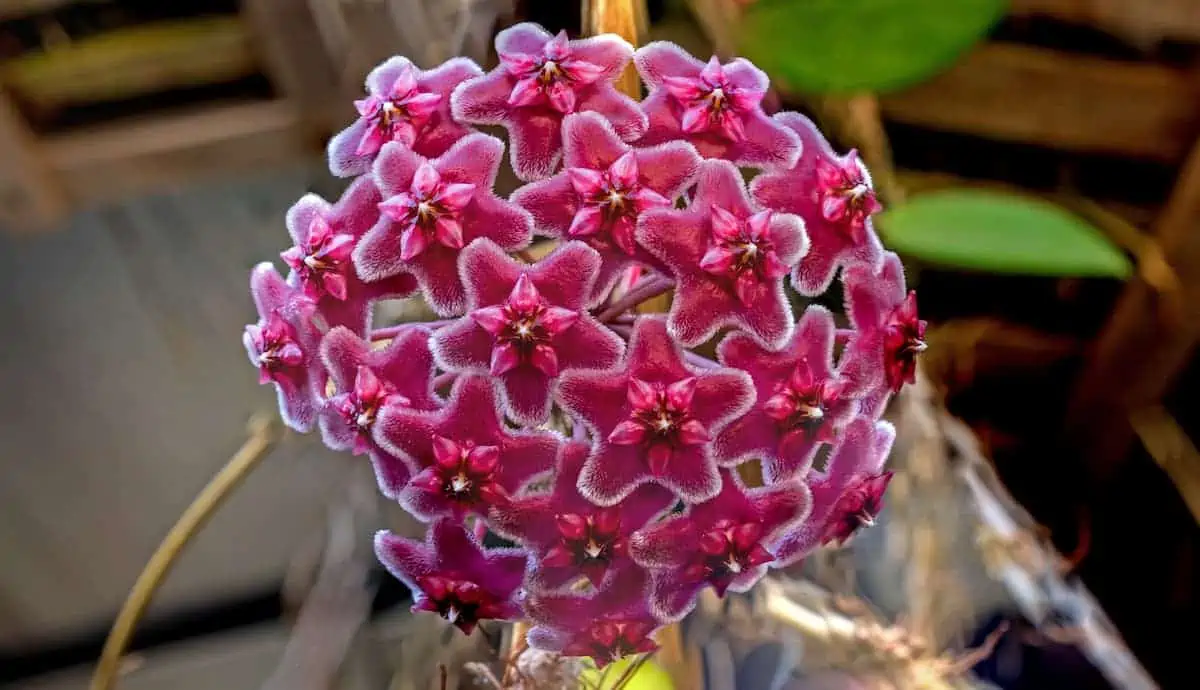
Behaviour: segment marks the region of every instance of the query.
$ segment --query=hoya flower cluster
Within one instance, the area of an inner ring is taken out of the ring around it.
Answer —
[[[302,432],[318,427],[328,446],[371,459],[382,492],[429,526],[423,542],[380,532],[375,543],[382,563],[413,590],[417,609],[436,612],[468,634],[481,619],[529,620],[533,646],[598,662],[652,649],[655,629],[686,614],[704,589],[744,591],[770,568],[794,563],[823,544],[842,543],[876,515],[890,475],[882,470],[894,433],[878,417],[888,397],[912,379],[924,332],[896,256],[883,250],[871,225],[878,205],[868,173],[853,153],[838,156],[808,120],[797,113],[764,114],[767,77],[746,60],[700,62],[669,42],[637,49],[613,35],[573,40],[524,23],[498,34],[499,66],[487,73],[463,58],[426,71],[397,56],[371,72],[357,122],[330,141],[331,172],[355,179],[336,204],[306,195],[287,214],[293,246],[282,253],[288,275],[266,262],[253,271],[252,290],[261,320],[245,329],[245,346],[264,383],[275,384],[286,423]],[[443,320],[373,329],[374,302],[420,295]],[[794,316],[784,285],[809,298],[825,293],[840,269],[848,309],[844,322],[816,304]],[[512,170],[526,184],[506,199],[493,191],[506,143],[474,126],[495,124],[507,129]],[[640,103],[618,92],[613,83],[632,60],[649,91]],[[671,290],[674,297],[666,316],[637,314],[638,303]],[[750,488],[739,477],[742,463],[761,463],[765,486]],[[527,250],[537,236],[558,242],[537,261]],[[488,531],[516,545],[485,549]],[[688,349],[715,346],[716,361]]]

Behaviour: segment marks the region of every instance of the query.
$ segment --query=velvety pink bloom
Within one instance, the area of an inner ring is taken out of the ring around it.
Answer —
[[[450,95],[454,87],[466,80],[481,75],[483,71],[468,58],[453,58],[430,70],[420,70],[406,58],[397,56],[391,58],[375,68],[366,78],[367,98],[354,102],[360,118],[332,138],[328,146],[329,167],[334,176],[347,177],[367,173],[385,143],[397,142],[423,156],[432,158],[444,154],[453,143],[470,133],[470,128],[454,121],[450,114]]]
[[[420,470],[400,496],[401,503],[418,518],[428,520],[444,515],[464,516],[469,513],[486,515],[489,507],[502,503],[538,475],[553,467],[560,439],[551,432],[511,431],[503,424],[498,400],[492,385],[485,377],[463,376],[456,381],[446,407],[437,411],[419,411],[402,404],[387,404],[379,413],[374,426],[374,440],[391,454],[404,459]]]
[[[730,423],[715,439],[715,451],[719,462],[733,464],[761,458],[765,479],[772,482],[805,475],[820,447],[833,441],[839,431],[857,412],[859,399],[868,391],[841,375],[834,366],[835,325],[832,314],[823,307],[811,304],[800,320],[795,335],[785,347],[777,351],[768,350],[743,333],[734,333],[724,339],[717,349],[721,364],[748,372],[757,391],[755,406],[746,414]]]
[[[415,600],[412,610],[436,613],[469,635],[480,620],[514,620],[521,617],[520,590],[526,563],[525,555],[520,549],[484,548],[454,520],[444,519],[433,523],[423,544],[382,531],[375,535],[375,549],[377,556],[390,573],[411,589]]]
[[[535,624],[528,634],[528,641],[534,648],[561,653],[567,656],[591,658],[599,669],[625,656],[654,651],[659,647],[651,635],[663,624],[652,615],[646,604],[646,571],[635,567],[619,571],[616,576],[608,579],[603,587],[590,594],[545,593],[531,595],[527,603],[527,615]]]
[[[643,215],[636,234],[640,245],[669,268],[676,280],[676,291],[667,322],[672,335],[688,348],[710,339],[721,327],[741,327],[769,348],[780,347],[791,335],[794,327],[782,280],[808,248],[803,223],[797,215],[758,210],[749,202],[739,170],[727,161],[710,160],[702,163],[693,201],[686,209],[653,209]]]
[[[743,166],[770,166],[791,167],[800,153],[800,143],[795,133],[768,117],[760,105],[769,85],[767,75],[745,59],[737,58],[723,66],[715,56],[707,63],[701,62],[673,43],[657,41],[640,48],[634,56],[638,71],[649,88],[649,96],[641,103],[649,122],[649,128],[639,144],[648,145],[680,139],[693,143],[704,158],[721,158]]]
[[[321,357],[334,387],[334,392],[325,403],[320,414],[320,426],[324,443],[334,450],[350,450],[354,455],[369,454],[381,491],[385,496],[395,499],[411,478],[412,468],[407,462],[383,450],[373,439],[373,428],[380,412],[388,404],[419,410],[433,410],[439,403],[433,392],[433,359],[428,346],[429,330],[417,327],[404,330],[384,348],[377,349],[344,327],[337,327],[327,333],[321,343]]]
[[[627,553],[628,538],[638,529],[673,506],[676,500],[672,493],[659,486],[647,485],[640,487],[615,506],[601,507],[592,503],[577,490],[578,478],[591,449],[588,444],[575,442],[562,445],[553,485],[549,491],[522,496],[494,509],[489,522],[494,531],[519,543],[535,555],[531,583],[540,590],[558,588],[586,577],[594,587],[601,587],[607,573],[632,565]]]
[[[700,159],[694,148],[685,142],[668,142],[649,148],[634,148],[624,143],[606,120],[595,113],[583,113],[567,117],[563,124],[564,170],[549,179],[525,185],[514,192],[511,199],[531,212],[537,232],[554,238],[582,240],[598,252],[601,258],[600,274],[593,292],[593,304],[608,295],[624,269],[633,264],[658,267],[658,262],[636,244],[634,230],[641,213],[652,208],[672,208],[676,200],[691,183],[698,169]]]
[[[281,415],[286,424],[297,431],[306,432],[313,427],[324,381],[318,357],[321,334],[313,323],[316,306],[299,288],[289,285],[268,261],[255,267],[251,275],[251,293],[260,318],[257,323],[246,326],[243,336],[243,342],[251,362],[259,369],[259,383],[272,383],[276,387]]]
[[[867,266],[855,266],[847,270],[844,277],[847,312],[857,332],[847,345],[845,358],[854,362],[853,375],[862,380],[881,379],[888,392],[895,393],[905,384],[915,381],[917,356],[927,348],[925,340],[926,322],[918,318],[915,293],[906,290],[902,264],[898,256],[886,251],[882,266],[876,271]]]
[[[722,491],[710,500],[689,507],[685,513],[643,530],[631,538],[630,551],[635,561],[651,570],[651,610],[662,620],[679,620],[693,608],[697,596],[704,587],[711,585],[720,597],[728,590],[746,592],[765,574],[768,564],[774,560],[771,550],[779,537],[806,517],[810,501],[809,489],[800,481],[783,482],[764,488],[746,489],[735,470],[722,469]]]
[[[485,134],[472,134],[458,141],[442,156],[430,162],[402,146],[386,145],[375,164],[374,175],[383,194],[382,217],[356,247],[353,257],[361,278],[374,282],[406,271],[415,275],[430,306],[442,316],[462,314],[467,298],[456,264],[461,249],[477,237],[487,237],[509,252],[527,246],[532,234],[532,220],[526,211],[496,196],[492,191],[503,153],[503,142]]]
[[[812,471],[805,480],[812,493],[812,508],[806,520],[784,534],[775,550],[777,560],[774,567],[784,567],[799,561],[821,545],[847,538],[846,527],[851,525],[864,526],[877,514],[880,507],[879,499],[889,479],[881,476],[895,436],[895,428],[887,422],[858,417],[848,424],[831,454],[824,472]]]
[[[356,242],[380,219],[378,206],[382,196],[369,176],[354,180],[336,204],[331,205],[315,194],[305,195],[289,209],[286,218],[287,227],[295,245],[280,255],[290,268],[289,283],[301,287],[305,295],[314,301],[327,326],[344,326],[363,336],[370,326],[371,304],[376,300],[406,297],[416,290],[417,282],[410,274],[400,274],[373,283],[364,283],[357,274],[351,255]]]
[[[545,178],[554,172],[562,153],[561,123],[566,115],[577,112],[596,112],[609,121],[623,140],[633,141],[645,132],[646,120],[636,102],[618,92],[612,82],[622,74],[632,57],[632,47],[619,36],[608,34],[568,42],[565,32],[554,37],[536,24],[522,23],[501,31],[494,41],[501,64],[484,76],[469,80],[454,90],[451,110],[458,120],[469,123],[504,126],[510,134],[512,166],[517,176],[526,181]]]
[[[802,143],[802,153],[795,165],[786,170],[768,172],[755,178],[751,184],[751,194],[757,202],[770,209],[800,215],[804,220],[811,244],[810,249],[797,266],[792,276],[794,286],[801,294],[813,296],[821,294],[828,288],[839,267],[863,264],[874,270],[882,260],[883,248],[873,228],[871,216],[881,210],[868,172],[854,151],[839,157],[812,122],[797,112],[778,113],[774,119],[798,134]]]
[[[492,242],[480,239],[463,251],[460,263],[467,290],[467,316],[437,332],[434,339],[435,354],[442,367],[451,371],[476,371],[489,373],[501,381],[508,416],[529,427],[545,422],[550,412],[552,386],[562,373],[575,369],[609,368],[620,358],[624,347],[623,341],[586,311],[600,263],[597,253],[579,242],[566,243],[533,265],[517,262]]]
[[[697,370],[685,364],[680,346],[669,336],[662,318],[643,316],[636,321],[625,358],[620,368],[606,371],[570,372],[560,380],[559,404],[584,422],[598,444],[581,472],[578,484],[582,495],[601,505],[615,505],[640,485],[653,482],[669,489],[690,503],[710,499],[720,491],[720,479],[711,451],[711,441],[730,421],[746,412],[753,403],[753,387],[745,372],[720,368]]]

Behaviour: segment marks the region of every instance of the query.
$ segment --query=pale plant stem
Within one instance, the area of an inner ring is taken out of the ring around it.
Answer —
[[[451,384],[458,378],[458,373],[454,372],[448,372],[439,375],[433,379],[433,387],[435,390],[449,384]]]
[[[445,319],[425,322],[410,322],[382,328],[376,329],[371,332],[370,340],[374,341],[389,340],[394,338],[409,329],[421,327],[431,330],[436,330],[457,321],[457,319]]]
[[[623,314],[627,311],[648,300],[663,294],[672,288],[674,284],[671,279],[660,277],[652,277],[644,280],[630,289],[628,293],[600,312],[596,319],[602,322],[607,322]]]

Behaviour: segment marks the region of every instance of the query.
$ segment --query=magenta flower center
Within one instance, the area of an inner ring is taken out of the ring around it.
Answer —
[[[560,32],[555,38],[548,42],[541,55],[503,54],[499,56],[507,72],[517,79],[508,99],[509,105],[516,106],[546,105],[560,113],[567,114],[575,111],[580,89],[597,81],[603,74],[602,67],[575,57],[564,32]]]
[[[873,526],[878,515],[882,508],[882,498],[892,476],[892,472],[866,477],[850,488],[839,498],[822,542],[844,544],[862,528]]]
[[[474,184],[445,182],[438,171],[430,163],[425,163],[416,171],[409,192],[399,194],[381,203],[379,207],[383,213],[401,226],[401,258],[407,262],[420,255],[434,242],[455,250],[463,248],[464,242],[463,231],[460,220],[463,210],[473,198],[475,188]]]
[[[619,509],[607,508],[587,516],[576,514],[561,514],[556,516],[556,524],[560,539],[547,553],[544,562],[555,567],[578,567],[594,586],[599,586],[608,567],[614,558],[624,552],[624,541],[620,532],[621,523]]]
[[[816,380],[808,366],[803,362],[795,368],[790,377],[776,386],[774,394],[764,402],[763,411],[776,421],[782,431],[799,431],[823,441],[828,428],[827,417],[830,406],[838,400],[837,386]]]
[[[691,416],[691,409],[697,381],[693,376],[668,385],[647,382],[634,378],[630,379],[627,395],[630,410],[628,419],[617,425],[608,437],[609,442],[618,445],[640,445],[648,450],[647,458],[651,472],[657,476],[664,474],[675,451],[683,447],[701,445],[710,441],[710,436],[703,424]]]
[[[788,268],[778,256],[770,231],[771,211],[763,211],[743,219],[725,209],[714,206],[711,210],[711,235],[709,248],[700,261],[700,268],[713,275],[726,278],[741,303],[747,305],[753,302],[759,294],[761,283],[780,278],[788,273]]]
[[[491,374],[500,376],[521,365],[531,365],[548,377],[557,377],[559,370],[558,356],[552,344],[554,338],[574,325],[580,315],[578,311],[557,307],[547,303],[527,274],[521,274],[505,304],[474,310],[471,314],[472,320],[494,337],[491,365]]]
[[[728,78],[718,59],[714,56],[697,78],[669,77],[664,78],[664,86],[672,96],[683,108],[681,127],[684,132],[691,134],[706,132],[714,133],[733,141],[742,141],[745,137],[743,118],[745,114],[758,106],[764,95],[761,91],[739,88]]]
[[[742,574],[773,560],[774,556],[761,546],[762,526],[757,522],[740,523],[726,519],[717,522],[699,537],[699,550],[693,563],[686,573],[695,580],[706,580],[712,584],[718,595],[723,596],[729,585]]]
[[[433,444],[435,459],[432,476],[426,488],[440,493],[445,499],[462,507],[500,503],[507,499],[507,493],[497,480],[500,457],[500,449],[496,446],[476,445],[470,441],[460,444],[446,438],[435,436]]]
[[[595,660],[597,667],[601,668],[616,660],[628,655],[650,652],[657,649],[657,645],[649,635],[655,629],[653,625],[642,621],[620,620],[605,620],[592,623],[579,639],[567,648],[564,653],[570,656],[588,656]]]
[[[882,209],[874,191],[858,161],[857,153],[852,151],[839,162],[819,159],[817,165],[817,196],[822,215],[827,221],[840,225],[849,239],[858,244],[865,240],[865,223],[868,218]]]
[[[419,90],[415,68],[408,67],[397,78],[387,96],[374,95],[355,102],[356,110],[368,123],[368,129],[359,144],[357,154],[362,155],[375,154],[387,141],[397,141],[408,147],[413,146],[420,131],[431,118],[442,100],[442,95]]]
[[[246,327],[246,332],[252,345],[260,371],[260,384],[285,379],[296,373],[303,364],[304,354],[296,339],[294,328],[276,312],[271,312],[262,326],[253,324]]]
[[[357,370],[354,389],[330,398],[330,404],[348,426],[356,431],[354,454],[360,454],[368,450],[372,429],[379,411],[386,403],[393,402],[407,405],[411,402],[402,395],[398,394],[390,384],[378,378],[370,368],[360,365]]]
[[[350,234],[335,234],[324,219],[317,217],[310,225],[307,239],[298,246],[293,247],[280,255],[296,273],[307,296],[316,300],[327,294],[339,300],[346,300],[348,283],[347,275],[351,267],[350,257],[356,239]]]
[[[890,315],[885,328],[885,372],[889,385],[896,391],[905,383],[915,382],[916,360],[918,355],[928,349],[925,339],[926,322],[918,319],[915,293],[910,292],[906,299]]]
[[[670,201],[653,190],[642,185],[636,155],[628,151],[620,157],[606,170],[596,170],[585,168],[568,168],[567,174],[582,207],[576,214],[568,231],[570,237],[595,238],[603,228],[608,228],[612,243],[629,256],[635,254],[634,228],[639,214],[649,208],[670,207]],[[605,240],[591,239],[593,245],[603,245]]]
[[[417,609],[436,613],[443,618],[457,627],[466,634],[470,634],[480,620],[494,618],[501,614],[500,602],[475,583],[450,577],[428,576],[419,579],[418,586],[424,595],[423,600],[417,605]]]

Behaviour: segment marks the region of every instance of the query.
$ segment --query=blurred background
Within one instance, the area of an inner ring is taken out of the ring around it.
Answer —
[[[1153,687],[1194,687],[1200,503],[1200,412],[1193,352],[1200,321],[1200,0],[651,0],[643,38],[676,40],[697,55],[747,55],[774,77],[772,104],[812,114],[841,149],[859,148],[889,209],[877,222],[885,242],[904,257],[931,328],[921,383],[896,403],[898,480],[882,522],[847,550],[810,560],[803,574],[835,595],[868,602],[872,618],[919,629],[930,655],[977,646],[1002,623],[1008,630],[976,670],[978,678],[1002,687]],[[205,482],[254,434],[268,434],[269,456],[187,550],[141,626],[123,688],[433,688],[411,666],[426,653],[484,655],[476,640],[449,651],[440,627],[416,645],[401,587],[375,571],[364,537],[400,519],[373,497],[369,469],[306,438],[265,432],[251,421],[275,405],[246,363],[239,332],[253,314],[246,287],[249,267],[284,248],[283,213],[306,190],[334,197],[342,186],[323,168],[323,142],[349,121],[367,69],[396,53],[427,67],[459,54],[491,67],[494,31],[521,19],[580,33],[580,2],[554,0],[0,0],[0,681],[0,685],[47,690],[80,688],[126,593],[160,539]],[[723,638],[751,635],[743,628],[708,625],[700,644],[729,647],[700,655],[705,690],[810,688],[796,658]],[[743,674],[756,667],[788,667],[778,684]],[[743,611],[715,610],[713,616],[765,616],[757,603]],[[850,663],[827,655],[827,669]]]

